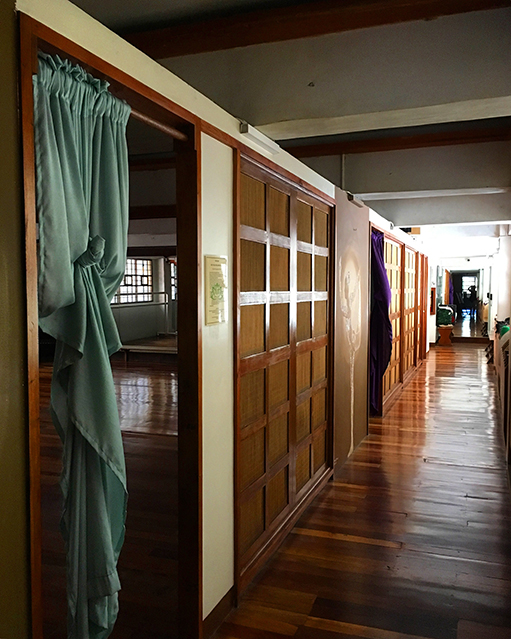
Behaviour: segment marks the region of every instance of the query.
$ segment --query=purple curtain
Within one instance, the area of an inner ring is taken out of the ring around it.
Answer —
[[[449,304],[454,304],[454,286],[452,281],[452,277],[450,277],[449,282]]]
[[[392,345],[392,327],[389,317],[389,307],[391,299],[391,291],[384,262],[384,235],[380,232],[372,229],[371,240],[371,309],[370,332],[370,406],[372,414],[378,414],[380,410],[381,398],[381,381],[390,360]]]

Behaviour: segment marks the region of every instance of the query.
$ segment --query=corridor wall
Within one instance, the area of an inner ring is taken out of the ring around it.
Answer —
[[[335,313],[335,375],[334,410],[335,428],[334,455],[336,472],[340,472],[342,464],[367,434],[368,414],[368,356],[369,334],[369,272],[370,250],[369,211],[367,206],[349,200],[346,193],[336,188],[337,221],[336,226],[336,282]]]
[[[224,144],[203,134],[201,162],[203,192],[201,196],[203,251],[229,257],[233,255],[232,232],[232,201],[233,195],[232,150],[229,139],[253,149],[277,166],[332,199],[334,195],[334,185],[282,150],[276,157],[241,136],[239,129],[239,121],[161,66],[66,0],[17,0],[17,9],[77,44],[186,110],[227,140]],[[10,218],[4,225],[10,231],[1,238],[8,244],[9,267],[5,270],[9,316],[0,321],[0,341],[5,337],[6,371],[12,371],[5,378],[6,394],[10,399],[3,423],[10,425],[5,441],[8,460],[0,469],[0,474],[6,473],[3,491],[11,498],[12,515],[1,522],[0,555],[8,558],[9,582],[5,597],[0,597],[0,609],[11,626],[0,627],[0,636],[28,637],[26,599],[27,593],[29,542],[25,533],[27,498],[25,491],[28,473],[25,411],[26,381],[23,370],[24,336],[22,328],[24,320],[22,240],[19,185],[14,173],[17,166],[16,131],[16,27],[12,6],[8,6],[1,24],[9,33],[0,42],[6,50],[3,59],[9,90],[2,93],[1,107],[6,115],[2,123],[10,127],[4,139],[12,152],[3,156],[9,161],[8,184],[1,197],[10,197],[9,205],[1,211]],[[203,618],[207,615],[229,591],[233,583],[233,432],[233,390],[232,323],[218,329],[203,326],[202,363],[203,389],[203,475],[204,505],[202,525],[203,539]],[[228,289],[233,290],[232,270],[228,278]]]

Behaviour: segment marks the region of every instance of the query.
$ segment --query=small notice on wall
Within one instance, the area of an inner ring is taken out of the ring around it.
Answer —
[[[205,256],[205,321],[206,325],[212,325],[227,322],[226,309],[227,287],[228,280],[227,265],[227,258],[216,256]]]

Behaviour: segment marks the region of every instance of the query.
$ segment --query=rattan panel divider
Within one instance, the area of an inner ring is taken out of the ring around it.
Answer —
[[[389,314],[392,326],[393,338],[391,357],[390,362],[383,379],[383,390],[382,394],[383,400],[401,383],[401,360],[402,344],[401,333],[402,261],[402,245],[394,241],[387,237],[384,238],[384,254],[386,269],[391,291],[391,300]]]
[[[404,292],[403,323],[404,327],[403,354],[403,377],[416,366],[416,361],[415,357],[416,353],[416,307],[417,309],[416,278],[417,253],[405,246]]]
[[[238,579],[254,562],[331,466],[331,420],[329,404],[329,313],[331,208],[311,194],[242,157],[237,235],[240,249],[237,288],[238,332],[237,336],[236,513],[237,565]]]

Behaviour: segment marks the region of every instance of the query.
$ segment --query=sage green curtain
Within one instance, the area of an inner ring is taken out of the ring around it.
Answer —
[[[120,348],[119,336],[109,304],[123,276],[126,259],[129,197],[126,127],[131,108],[108,92],[107,83],[93,78],[81,68],[55,56],[40,54],[38,72],[34,79],[35,142],[39,231],[39,307],[41,328],[57,340],[51,395],[52,418],[63,444],[63,469],[61,479],[63,506],[61,525],[67,551],[68,639],[104,639],[110,635],[117,616],[119,583],[116,565],[123,541],[127,498],[125,465],[118,412],[109,356]]]

